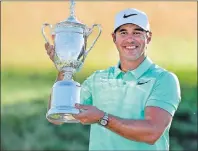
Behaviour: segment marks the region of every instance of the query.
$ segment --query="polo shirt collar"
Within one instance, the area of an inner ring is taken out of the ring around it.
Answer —
[[[127,72],[131,72],[131,74],[133,74],[137,80],[140,76],[141,76],[150,68],[153,63],[151,59],[149,57],[145,57],[145,59],[143,61],[136,69],[127,71]],[[114,76],[116,77],[121,73],[125,73],[119,68],[120,64],[120,60],[119,62],[114,68]]]

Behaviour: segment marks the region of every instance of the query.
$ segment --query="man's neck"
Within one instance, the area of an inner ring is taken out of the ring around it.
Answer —
[[[141,57],[134,61],[126,60],[127,59],[120,58],[120,69],[125,72],[127,72],[127,71],[136,69],[144,60],[146,57],[147,56],[143,55]]]

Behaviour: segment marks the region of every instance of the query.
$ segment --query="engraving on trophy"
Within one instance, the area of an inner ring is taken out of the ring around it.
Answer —
[[[54,84],[52,88],[51,101],[51,107],[47,113],[46,118],[51,120],[63,122],[68,123],[74,123],[79,122],[71,114],[77,114],[81,111],[75,108],[75,103],[80,103],[80,91],[81,87],[79,83],[73,80],[73,74],[80,71],[82,67],[86,57],[95,44],[99,37],[101,33],[101,28],[99,24],[93,24],[91,28],[90,28],[78,21],[74,13],[74,8],[75,4],[74,0],[70,0],[70,15],[67,19],[60,22],[54,25],[49,24],[47,23],[43,24],[42,31],[43,36],[45,41],[49,43],[49,41],[45,34],[45,27],[49,26],[51,30],[51,36],[53,43],[55,51],[54,59],[53,60],[56,68],[60,73],[60,71],[64,73],[64,78],[62,81],[58,81]],[[89,36],[93,32],[94,27],[98,27],[99,32],[96,38],[87,50],[87,40]]]

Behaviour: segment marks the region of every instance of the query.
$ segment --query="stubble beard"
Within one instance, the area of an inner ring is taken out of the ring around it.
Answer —
[[[118,50],[119,52],[120,60],[124,60],[123,59],[127,61],[137,61],[139,58],[143,56],[143,59],[146,55],[146,48],[148,47],[145,46],[143,51],[141,53],[137,53],[133,56],[132,57],[130,56],[125,55],[121,55],[120,50]]]

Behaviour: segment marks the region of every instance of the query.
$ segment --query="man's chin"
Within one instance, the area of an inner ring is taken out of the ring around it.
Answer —
[[[124,59],[128,61],[136,61],[141,57],[139,56],[125,56]]]
[[[122,56],[123,60],[130,61],[135,61],[140,60],[145,58],[145,53],[144,53],[140,55],[128,55],[130,54]]]

